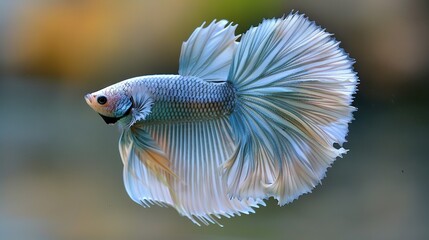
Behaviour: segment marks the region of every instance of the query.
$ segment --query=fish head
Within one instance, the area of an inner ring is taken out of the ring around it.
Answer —
[[[104,121],[108,124],[114,124],[120,119],[126,116],[130,113],[132,106],[132,98],[125,89],[118,88],[111,86],[92,93],[86,94],[85,99],[88,105],[102,117]]]

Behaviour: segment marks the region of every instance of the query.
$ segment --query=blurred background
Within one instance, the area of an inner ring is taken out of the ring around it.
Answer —
[[[49,0],[0,1],[0,239],[317,239],[429,239],[429,163],[427,138],[429,134],[428,92],[429,82],[429,16],[428,2],[423,0],[361,0],[292,1],[282,0],[248,1],[244,0],[233,1],[161,0],[154,1]],[[220,220],[225,226],[198,227],[176,213],[175,209],[155,207],[145,209],[134,203],[126,194],[122,180],[122,165],[117,148],[119,133],[116,127],[106,125],[85,103],[83,95],[129,77],[161,73],[177,73],[180,47],[196,27],[204,21],[210,22],[214,19],[227,19],[239,24],[237,33],[243,33],[251,26],[257,25],[264,18],[280,17],[294,9],[304,13],[341,41],[341,45],[356,61],[355,68],[361,81],[354,105],[359,108],[351,125],[346,148],[351,149],[344,158],[337,160],[323,181],[313,192],[280,209],[272,199],[255,214]]]

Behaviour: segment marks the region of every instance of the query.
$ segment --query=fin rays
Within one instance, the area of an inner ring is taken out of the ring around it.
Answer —
[[[150,154],[138,155],[126,150],[127,141],[121,140],[122,155],[125,159],[125,166],[130,166],[128,170],[123,172],[126,180],[127,190],[134,201],[145,205],[159,202],[173,206],[183,215],[188,217],[196,224],[218,223],[213,217],[225,216],[230,217],[237,214],[254,212],[253,207],[258,207],[258,204],[263,204],[262,200],[244,199],[230,199],[227,194],[227,187],[223,179],[219,168],[228,158],[234,149],[230,125],[227,118],[200,122],[160,124],[145,126],[140,131],[145,131],[153,139],[153,143],[163,152],[170,163],[170,167],[175,176],[167,185],[162,178],[157,178],[155,173],[146,159],[153,162],[153,158],[148,159],[154,151]],[[135,171],[139,172],[136,178],[132,175]],[[121,139],[126,139],[127,134],[122,135]]]
[[[206,27],[204,28],[204,24],[196,29],[192,34],[187,41],[183,43],[179,64],[179,74],[183,76],[192,76],[199,77],[204,80],[212,82],[224,82],[226,79],[233,55],[237,46],[236,39],[238,38],[234,33],[236,26],[224,20],[218,22],[214,21]]]
[[[334,160],[347,151],[342,148],[355,107],[350,106],[358,79],[352,68],[353,62],[330,35],[303,16],[295,13],[281,19],[264,20],[258,27],[250,28],[238,44],[234,33],[236,26],[229,24],[224,20],[197,28],[183,45],[180,60],[179,75],[192,76],[213,83],[228,81],[235,89],[235,107],[230,115],[208,120],[175,122],[144,122],[154,103],[144,94],[137,95],[141,107],[131,114],[121,136],[119,145],[121,157],[124,164],[124,181],[128,193],[134,201],[145,206],[156,204],[175,207],[179,213],[188,217],[195,225],[217,223],[216,218],[252,213],[259,204],[264,205],[263,199],[274,197],[283,205],[310,191],[319,183]],[[334,147],[334,143],[338,143],[340,148]]]
[[[278,199],[281,206],[310,191],[323,177],[326,170],[335,159],[346,151],[342,148],[338,149],[333,147],[333,143],[343,144],[347,133],[347,126],[351,119],[354,108],[350,106],[357,81],[356,75],[351,68],[353,63],[330,35],[300,14],[291,14],[285,18],[281,19],[266,20],[259,26],[251,29],[243,36],[233,60],[228,78],[231,83],[236,87],[237,99],[236,109],[230,117],[231,125],[234,133],[237,150],[228,162],[224,163],[224,177],[227,182],[230,195],[240,199],[248,197],[266,198],[272,196]]]

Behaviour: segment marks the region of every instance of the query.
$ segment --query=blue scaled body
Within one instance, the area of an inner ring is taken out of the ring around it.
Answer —
[[[231,84],[226,82],[218,83],[210,83],[197,77],[174,75],[156,75],[154,76],[148,76],[140,79],[141,83],[146,87],[153,100],[152,109],[144,121],[148,123],[156,124],[166,122],[178,122],[199,121],[219,118],[230,114],[233,110],[235,99],[235,95],[234,90]]]

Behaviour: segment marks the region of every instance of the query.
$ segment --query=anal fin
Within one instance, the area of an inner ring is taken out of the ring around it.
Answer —
[[[142,191],[139,186],[148,184],[152,184],[152,182],[157,182],[162,196],[147,198],[156,201],[152,203],[156,203],[158,201],[172,205],[174,205],[175,199],[175,194],[172,188],[172,183],[177,176],[171,169],[170,162],[164,152],[160,148],[147,131],[137,124],[129,128],[124,130],[120,139],[119,146],[121,157],[124,163],[124,180],[127,191],[131,198],[137,202],[141,202],[146,205],[145,199],[140,199],[137,201],[135,194]]]
[[[154,142],[151,146],[145,146],[151,153],[160,151],[164,153],[169,162],[169,167],[174,175],[161,175],[170,177],[171,182],[164,183],[162,178],[157,178],[156,173],[152,170],[145,159],[141,160],[141,157],[147,158],[151,155],[146,153],[142,155],[135,154],[129,146],[135,147],[139,144],[127,142],[129,138],[125,132],[121,138],[122,158],[126,160],[124,174],[125,183],[128,193],[133,200],[146,206],[156,203],[162,203],[172,206],[182,215],[187,217],[196,224],[202,224],[206,225],[212,223],[219,224],[216,219],[222,216],[231,217],[235,215],[246,214],[254,212],[253,208],[264,204],[263,200],[250,198],[246,199],[231,199],[227,193],[227,185],[222,177],[221,170],[222,164],[229,159],[235,148],[228,119],[224,118],[205,121],[157,124],[147,125],[133,133],[138,135],[137,140],[145,143]],[[131,172],[135,172],[136,177],[131,176]],[[165,169],[162,173],[168,173]]]

